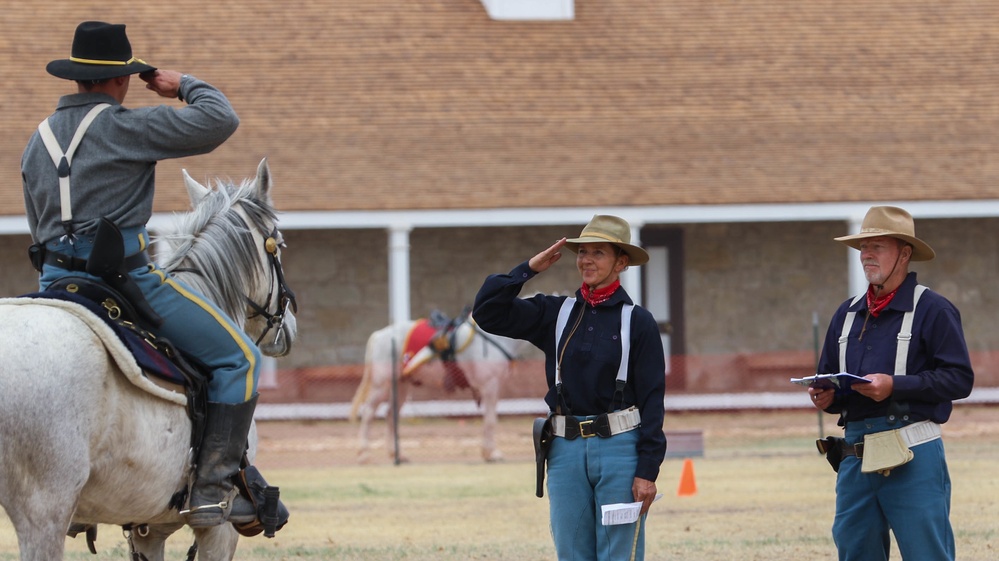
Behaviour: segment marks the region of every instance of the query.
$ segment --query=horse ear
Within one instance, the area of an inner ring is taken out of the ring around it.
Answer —
[[[192,178],[185,169],[182,169],[186,188],[193,207],[196,207],[205,196],[210,192],[208,188],[204,186]]]
[[[272,186],[271,172],[266,157],[264,157],[258,165],[257,172],[257,176],[255,181],[256,191],[259,198],[263,200],[270,200],[270,195],[269,193]]]

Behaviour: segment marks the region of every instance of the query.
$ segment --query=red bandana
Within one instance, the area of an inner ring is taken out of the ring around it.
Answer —
[[[591,305],[595,306],[609,299],[620,286],[620,280],[615,280],[612,284],[604,288],[591,291],[590,287],[585,283],[582,284],[581,289],[581,294],[584,300]]]
[[[874,286],[870,284],[867,294],[867,303],[870,315],[877,317],[882,310],[889,304],[897,292],[898,288],[883,296],[875,298]]]

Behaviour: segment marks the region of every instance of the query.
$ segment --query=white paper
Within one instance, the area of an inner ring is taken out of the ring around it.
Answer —
[[[632,503],[618,503],[601,506],[602,520],[602,525],[610,525],[629,524],[637,521],[641,510],[642,502],[636,502]],[[660,493],[654,498],[653,502],[657,501],[664,495]]]

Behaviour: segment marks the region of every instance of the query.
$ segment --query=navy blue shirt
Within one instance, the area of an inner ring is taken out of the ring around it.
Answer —
[[[908,414],[910,421],[929,420],[939,423],[947,422],[951,413],[953,400],[966,398],[972,390],[974,376],[958,311],[947,299],[927,289],[918,302],[914,316],[905,376],[894,376],[892,397],[879,403],[854,391],[837,396],[827,412],[841,414],[840,423],[886,416],[892,399],[900,405],[902,414]],[[894,374],[898,337],[904,313],[913,309],[914,292],[917,282],[915,272],[910,272],[887,307],[876,317],[868,317],[866,329],[863,322],[869,313],[865,297],[851,306],[852,298],[843,303],[832,318],[817,369],[818,373],[835,373],[843,371],[861,376],[874,373]],[[839,342],[846,314],[850,311],[857,312],[849,335],[845,365],[839,365]]]
[[[637,447],[638,461],[635,476],[652,481],[656,480],[667,447],[663,430],[665,381],[665,358],[659,329],[651,313],[637,305],[632,312],[628,378],[623,394],[615,399],[616,380],[622,354],[620,339],[622,306],[633,303],[623,288],[618,288],[608,300],[594,307],[584,302],[577,290],[576,301],[556,350],[555,335],[557,317],[565,296],[538,295],[523,299],[518,297],[524,284],[536,275],[525,261],[509,274],[489,275],[477,294],[472,315],[477,324],[490,333],[528,341],[544,352],[548,390],[545,400],[553,412],[557,406],[555,375],[557,354],[562,352],[562,414],[596,415],[636,405],[641,413],[641,428]],[[572,336],[568,337],[578,318],[580,322]]]

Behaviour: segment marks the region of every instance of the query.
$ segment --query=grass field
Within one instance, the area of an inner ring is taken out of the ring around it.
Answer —
[[[279,486],[293,518],[274,540],[257,537],[241,541],[236,559],[254,561],[309,559],[439,561],[540,561],[554,559],[547,523],[547,500],[534,498],[529,418],[504,418],[498,434],[508,460],[493,465],[478,461],[478,422],[471,420],[409,420],[401,427],[402,441],[412,462],[396,466],[384,455],[373,465],[358,466],[354,461],[354,426],[343,423],[262,423],[259,464],[270,482]],[[654,505],[648,519],[647,560],[812,560],[836,558],[829,531],[833,519],[834,473],[812,445],[819,431],[817,414],[811,411],[753,412],[670,415],[666,421],[670,430],[699,429],[705,434],[705,456],[692,458],[698,491],[693,496],[677,496],[683,459],[667,459],[657,485],[665,497]],[[999,407],[959,406],[944,433],[953,486],[952,520],[961,561],[991,561],[999,557],[999,481],[994,474],[999,454]],[[97,559],[127,559],[124,541],[116,527],[100,527]],[[6,519],[0,527],[0,559],[16,559],[16,541]],[[67,540],[68,559],[93,559],[82,539]],[[171,558],[182,560],[190,535],[181,531],[169,544]],[[837,434],[832,416],[822,420],[825,434]]]

